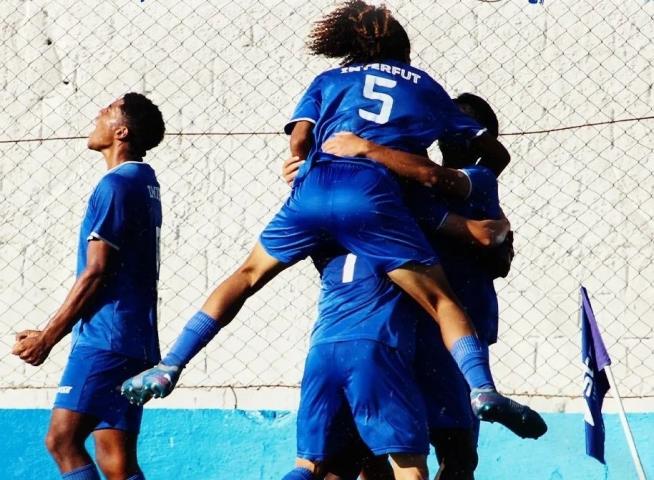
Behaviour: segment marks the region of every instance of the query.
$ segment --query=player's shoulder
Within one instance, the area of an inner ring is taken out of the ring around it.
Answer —
[[[100,195],[112,193],[116,194],[126,193],[146,183],[150,183],[150,179],[154,177],[154,171],[149,165],[142,162],[129,162],[112,169],[105,173],[98,183],[95,192]]]

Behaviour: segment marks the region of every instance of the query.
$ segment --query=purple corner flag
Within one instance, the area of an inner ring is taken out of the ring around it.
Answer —
[[[580,291],[581,299],[580,314],[582,337],[582,361],[584,365],[584,388],[583,393],[586,404],[584,417],[585,425],[586,453],[604,464],[605,463],[604,454],[605,428],[601,411],[604,397],[610,387],[604,368],[612,363],[603,341],[585,288],[581,286]]]

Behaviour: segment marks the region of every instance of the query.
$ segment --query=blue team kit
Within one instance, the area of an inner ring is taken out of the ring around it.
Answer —
[[[410,262],[432,265],[438,261],[403,200],[395,177],[375,162],[359,158],[344,159],[325,154],[320,149],[324,141],[338,131],[349,131],[380,144],[408,152],[422,152],[437,139],[456,136],[471,138],[485,131],[477,123],[460,111],[440,85],[425,72],[400,62],[393,61],[382,64],[355,65],[329,70],[316,77],[300,101],[286,129],[288,133],[300,119],[314,123],[312,148],[294,183],[293,193],[261,235],[260,241],[266,251],[281,262],[292,263],[314,253],[330,239],[356,255],[365,257],[388,272]]]
[[[343,444],[337,439],[354,428],[374,453],[428,453],[427,413],[413,371],[413,350],[418,307],[390,283],[385,273],[411,262],[431,265],[440,261],[405,203],[399,183],[386,168],[366,159],[333,157],[319,150],[323,142],[338,131],[349,131],[380,144],[412,153],[422,152],[438,138],[457,136],[470,139],[484,131],[477,123],[461,113],[440,85],[423,72],[400,62],[388,62],[383,64],[355,65],[327,71],[316,78],[300,101],[287,128],[289,134],[293,124],[302,120],[314,123],[312,149],[297,177],[290,197],[261,235],[260,241],[268,253],[284,263],[293,263],[335,243],[352,254],[318,261],[323,287],[319,304],[319,319],[314,329],[302,383],[300,408],[298,414],[298,456],[317,460],[336,453],[329,449]],[[444,213],[442,209],[440,214],[432,213],[442,223]]]
[[[90,311],[86,312],[74,327],[71,354],[58,390],[54,406],[92,415],[99,419],[98,428],[113,428],[137,430],[140,423],[140,407],[131,406],[119,393],[120,384],[129,377],[158,362],[160,358],[157,329],[157,287],[159,268],[159,240],[162,217],[159,186],[153,169],[145,163],[134,161],[122,163],[104,175],[90,197],[80,233],[77,272],[78,276],[86,267],[88,242],[95,239],[104,241],[113,247],[118,257]]]

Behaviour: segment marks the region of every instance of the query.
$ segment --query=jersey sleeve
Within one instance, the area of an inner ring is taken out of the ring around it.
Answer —
[[[442,225],[446,219],[448,214],[448,210],[442,199],[441,195],[434,189],[413,184],[406,197],[408,205],[422,229],[429,234],[436,232]]]
[[[500,212],[498,185],[497,179],[491,170],[486,167],[480,165],[477,165],[459,170],[469,178],[470,190],[466,200],[478,214],[490,218],[499,218]]]
[[[284,130],[287,135],[290,135],[296,122],[303,121],[308,121],[314,124],[318,121],[320,114],[321,100],[320,81],[321,77],[317,76],[313,81],[304,94],[297,105],[290,120],[285,124]]]
[[[90,220],[90,232],[87,240],[99,239],[107,243],[118,251],[123,244],[126,226],[128,222],[127,216],[128,208],[127,190],[125,185],[119,180],[109,175],[103,178],[96,188],[91,199]]]

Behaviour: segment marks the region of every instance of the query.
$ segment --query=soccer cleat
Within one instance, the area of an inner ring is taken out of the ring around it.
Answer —
[[[522,438],[538,438],[544,434],[547,430],[547,425],[539,414],[527,406],[518,403],[502,395],[492,388],[484,388],[480,389],[473,389],[470,395],[473,413],[482,421],[497,422],[505,426],[514,433]]]
[[[121,393],[132,403],[138,405],[142,405],[152,398],[162,398],[168,396],[174,388],[179,377],[181,369],[177,366],[170,366],[161,363],[139,374],[124,381],[121,387]]]

